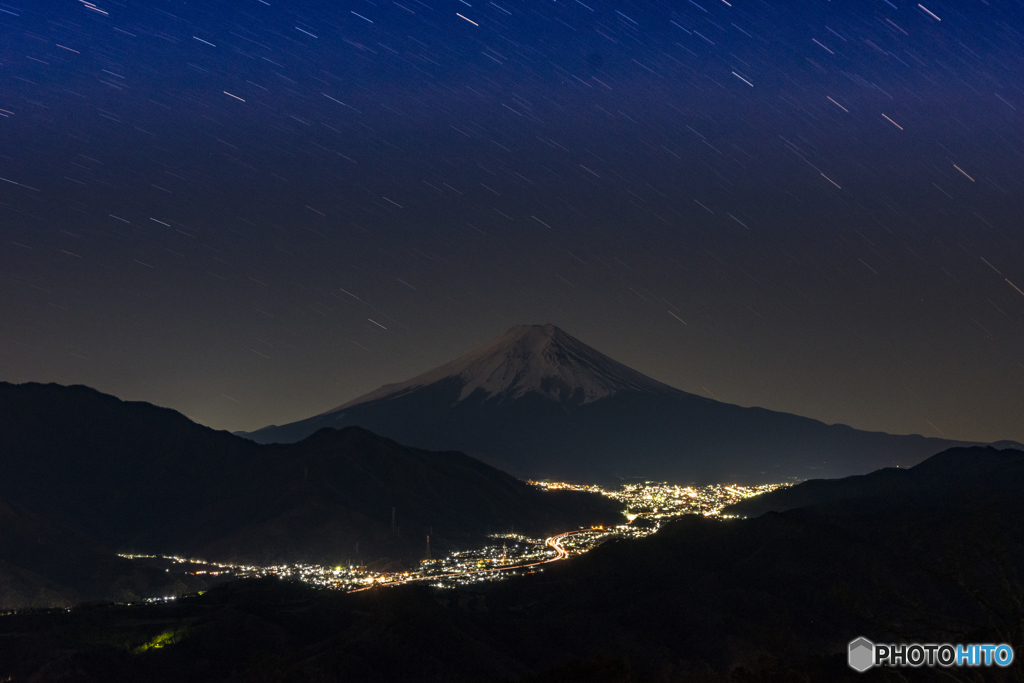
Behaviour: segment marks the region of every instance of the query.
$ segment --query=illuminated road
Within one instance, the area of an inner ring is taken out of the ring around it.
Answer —
[[[790,484],[765,484],[750,486],[716,484],[696,488],[662,483],[630,484],[611,491],[592,485],[576,485],[554,482],[529,482],[545,490],[570,489],[605,495],[623,505],[628,523],[612,527],[599,526],[565,532],[537,541],[515,535],[494,535],[495,539],[509,538],[518,545],[509,555],[494,545],[455,554],[443,559],[421,565],[414,571],[377,574],[362,567],[335,567],[305,564],[262,566],[220,564],[203,560],[161,555],[122,555],[130,559],[167,560],[179,565],[185,564],[186,573],[216,576],[230,573],[238,578],[272,576],[302,581],[319,587],[355,592],[377,586],[437,580],[439,585],[468,584],[533,568],[587,552],[601,544],[610,536],[636,539],[652,534],[663,524],[684,515],[701,515],[725,519],[732,515],[719,516],[725,507],[741,499],[771,491]],[[634,520],[642,518],[652,523],[634,526]],[[578,534],[595,534],[590,538],[572,538]]]
[[[567,537],[576,534],[594,531],[604,531],[603,527],[593,527],[565,532],[545,539],[545,546],[552,549],[557,553],[554,557],[544,560],[520,564],[511,564],[505,566],[429,575],[425,576],[417,576],[396,580],[375,582],[368,586],[346,591],[350,593],[363,591],[378,586],[388,586],[404,584],[420,581],[428,581],[438,579],[500,572],[537,566],[566,559],[570,556],[570,552],[561,546]]]

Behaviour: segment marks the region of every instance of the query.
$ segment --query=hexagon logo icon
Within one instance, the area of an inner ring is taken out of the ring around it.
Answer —
[[[859,672],[864,672],[873,666],[874,660],[874,644],[862,636],[848,643],[848,663],[850,667]]]

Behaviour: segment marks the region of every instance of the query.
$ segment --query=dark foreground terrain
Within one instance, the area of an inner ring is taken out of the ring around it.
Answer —
[[[115,552],[174,555],[228,563],[269,565],[278,563],[359,564],[391,569],[420,561],[428,533],[435,553],[481,541],[485,534],[511,529],[540,536],[584,525],[622,522],[621,506],[599,495],[570,491],[544,492],[462,453],[411,449],[360,428],[325,429],[294,445],[264,445],[196,424],[177,412],[144,403],[125,402],[86,387],[0,383],[0,609],[66,606],[87,600],[129,601],[198,590],[207,586],[188,577],[147,570],[116,556]]]
[[[445,590],[414,586],[349,594],[322,592],[276,581],[236,582],[169,605],[84,607],[68,612],[25,613],[0,617],[0,680],[151,681],[561,681],[652,682],[1024,680],[1019,660],[1007,669],[878,669],[859,675],[846,666],[845,644],[860,635],[877,642],[1009,643],[1024,654],[1024,495],[1024,452],[976,448],[941,453],[930,466],[953,474],[978,466],[989,476],[964,478],[956,490],[880,493],[727,522],[688,517],[643,540],[612,542],[584,556],[553,565],[543,573],[473,589]]]

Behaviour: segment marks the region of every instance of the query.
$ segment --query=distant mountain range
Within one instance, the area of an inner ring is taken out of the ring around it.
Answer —
[[[313,417],[282,426],[272,426],[240,435],[261,443],[294,443],[325,427],[338,428],[355,425],[420,448],[462,450],[518,476],[599,482],[650,480],[705,483],[730,481],[738,483],[846,476],[891,466],[908,467],[948,447],[971,444],[916,435],[902,436],[860,430],[760,408],[745,408],[686,393],[650,378],[602,354],[553,325],[518,326],[460,358],[404,382],[389,385]]]
[[[428,452],[404,446],[360,428],[321,431],[296,444],[267,446],[195,424],[179,413],[145,403],[129,403],[81,386],[0,383],[0,608],[16,594],[20,604],[59,604],[67,600],[138,596],[148,585],[127,562],[112,556],[115,551],[186,556],[225,562],[271,564],[279,562],[362,563],[412,562],[423,557],[428,533],[435,553],[480,540],[485,533],[509,530],[540,534],[583,525],[622,522],[620,506],[601,496],[576,492],[543,492],[460,452]],[[112,589],[116,582],[137,586],[138,591]]]

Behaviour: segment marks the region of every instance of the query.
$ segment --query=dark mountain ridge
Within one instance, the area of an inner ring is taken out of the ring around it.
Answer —
[[[608,483],[635,480],[711,483],[727,481],[749,483],[857,474],[888,466],[908,467],[943,449],[966,443],[913,435],[901,436],[860,430],[760,408],[745,408],[690,394],[651,379],[593,349],[553,325],[516,326],[473,352],[403,383],[388,385],[319,415],[287,425],[270,427],[242,435],[262,443],[293,443],[322,428],[358,425],[416,447],[461,450],[519,476]]]
[[[163,596],[196,591],[206,587],[206,583],[179,573],[173,575],[153,566],[142,566],[115,555],[91,538],[68,526],[45,519],[18,506],[0,501],[0,609],[23,608],[69,607],[87,600],[104,599],[128,601],[151,595]]]
[[[1000,449],[989,447],[955,448],[944,451],[910,468],[887,468],[864,475],[857,475],[839,479],[815,479],[739,502],[725,509],[724,513],[756,518],[767,512],[781,512],[793,509],[860,499],[914,501],[922,497],[944,497],[951,500],[967,491],[977,491],[982,485],[991,493],[1005,493],[1006,487],[1013,487],[1024,475],[1024,452],[1014,449]]]
[[[483,534],[509,529],[540,534],[587,524],[621,522],[618,505],[603,497],[575,492],[543,492],[464,454],[410,449],[360,428],[323,430],[294,445],[263,445],[195,424],[177,412],[143,403],[124,402],[86,387],[0,383],[0,500],[42,523],[68,530],[90,547],[107,554],[117,551],[188,556],[223,562],[268,564],[287,561],[318,563],[414,562],[421,558],[428,532],[436,553],[456,544],[479,542]],[[42,576],[56,576],[59,553],[28,568]],[[398,529],[391,529],[393,508]]]
[[[537,574],[479,587],[435,591],[425,586],[386,588],[348,595],[273,582],[237,582],[172,605],[10,617],[0,627],[0,673],[28,678],[34,671],[74,672],[84,680],[319,680],[455,682],[517,680],[523,683],[763,683],[822,681],[1021,681],[1020,667],[885,667],[861,675],[846,666],[846,643],[861,635],[875,642],[1010,643],[1018,653],[1024,649],[1024,591],[1018,573],[1024,562],[1024,496],[1024,451],[949,450],[918,466],[919,494],[911,499],[897,489],[745,519],[715,520],[691,515],[646,538],[615,541]],[[169,637],[167,646],[155,651],[142,648],[156,637]],[[957,477],[973,467],[974,476]]]

